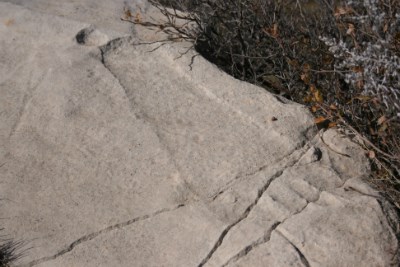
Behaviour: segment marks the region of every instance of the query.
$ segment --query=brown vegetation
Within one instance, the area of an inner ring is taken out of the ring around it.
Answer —
[[[164,14],[168,22],[157,24],[126,18],[131,22],[157,28],[168,34],[169,38],[164,41],[189,40],[200,54],[234,77],[263,87],[267,90],[308,106],[315,115],[317,127],[324,128],[335,127],[355,139],[365,150],[366,156],[370,159],[373,170],[370,181],[400,209],[400,87],[398,69],[400,69],[400,31],[400,4],[395,0],[344,1],[326,0],[319,1],[303,0],[232,0],[228,1],[216,0],[177,1],[161,0],[151,0],[152,4]]]

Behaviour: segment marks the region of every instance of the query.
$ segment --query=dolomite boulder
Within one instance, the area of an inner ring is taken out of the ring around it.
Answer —
[[[21,1],[0,1],[0,169],[1,225],[10,237],[25,241],[30,248],[18,262],[18,266],[310,266],[397,266],[398,242],[395,235],[396,218],[379,195],[361,180],[368,175],[369,167],[362,150],[349,139],[334,130],[318,132],[307,109],[257,87],[234,79],[198,55],[191,66],[193,51],[182,55],[190,44],[178,43],[157,48],[158,44],[140,44],[140,30],[118,20],[124,1],[57,1],[43,0]],[[142,13],[154,12],[145,4]],[[145,3],[130,1],[130,5]]]

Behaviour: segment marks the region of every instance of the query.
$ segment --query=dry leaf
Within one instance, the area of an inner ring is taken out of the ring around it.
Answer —
[[[325,122],[327,119],[325,117],[321,116],[314,119],[315,124],[319,124]]]
[[[337,126],[337,123],[335,122],[330,122],[328,126],[328,128],[332,128]]]
[[[368,153],[368,157],[371,159],[374,159],[376,156],[374,151],[372,150],[371,149]]]
[[[331,104],[329,108],[332,110],[337,110],[337,107],[333,104]]]
[[[266,28],[266,27],[262,29],[263,32],[270,35],[275,38],[278,37],[279,34],[278,29],[278,24],[274,23],[272,27],[270,28]]]
[[[312,106],[311,109],[312,112],[314,113],[318,111],[318,107],[316,106]]]
[[[308,73],[305,73],[301,74],[301,79],[305,84],[309,84],[310,82],[309,74]]]
[[[297,60],[293,59],[294,60],[288,59],[287,60],[288,64],[293,67],[297,69],[299,66],[299,62]]]
[[[388,24],[387,22],[384,26],[383,31],[385,34],[388,30]]]
[[[328,65],[332,64],[333,60],[334,62],[334,57],[331,55],[327,54],[323,56],[323,64]]]
[[[380,133],[382,133],[386,131],[388,127],[386,123],[382,124],[384,125],[381,125],[378,131]]]
[[[323,103],[323,98],[322,93],[318,90],[317,89],[314,93],[314,97],[315,101],[319,103]]]
[[[360,95],[353,98],[356,99],[357,99],[361,101],[367,101],[371,100],[371,97],[369,96],[364,95]]]
[[[346,32],[347,35],[351,35],[353,36],[355,31],[355,27],[354,24],[349,23],[348,26],[348,28]]]
[[[303,100],[305,103],[309,103],[312,102],[312,97],[313,96],[309,95],[305,97],[304,96]]]
[[[342,7],[337,7],[334,14],[335,17],[339,17],[343,15],[350,14],[353,12],[353,11],[351,7],[344,6]]]
[[[272,29],[272,33],[271,33],[273,37],[277,37],[278,35],[278,24],[276,23],[275,22]]]
[[[385,116],[381,116],[377,121],[377,125],[380,125],[387,121],[387,118]]]
[[[356,67],[352,67],[352,71],[356,73],[363,73],[363,67],[359,66],[354,66]]]
[[[307,63],[306,62],[303,66],[303,72],[307,73],[311,70],[311,66]]]

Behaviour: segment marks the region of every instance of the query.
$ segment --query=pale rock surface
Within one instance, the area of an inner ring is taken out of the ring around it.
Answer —
[[[268,93],[263,89],[237,80],[225,74],[198,55],[190,68],[193,51],[181,56],[189,44],[155,45],[139,45],[138,30],[118,20],[125,1],[52,1],[48,0],[10,1],[0,1],[0,169],[1,225],[12,238],[25,240],[31,248],[19,262],[19,266],[347,266],[396,266],[398,244],[392,225],[394,216],[389,221],[384,199],[361,180],[369,173],[368,164],[361,149],[334,130],[319,133],[314,127],[313,118],[304,107]],[[151,8],[142,0],[137,7],[144,13]]]

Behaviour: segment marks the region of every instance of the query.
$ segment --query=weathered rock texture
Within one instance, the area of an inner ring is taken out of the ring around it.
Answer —
[[[398,242],[385,214],[380,196],[360,180],[368,174],[368,165],[361,150],[348,139],[335,131],[317,132],[307,108],[272,95],[261,88],[233,79],[199,56],[189,68],[194,52],[180,55],[187,50],[184,43],[162,46],[141,44],[128,23],[120,28],[117,13],[122,10],[123,1],[67,1],[33,0],[0,2],[0,167],[1,225],[11,237],[25,240],[31,248],[19,262],[20,266],[347,266],[395,266]],[[102,4],[120,5],[120,9],[109,15]]]

